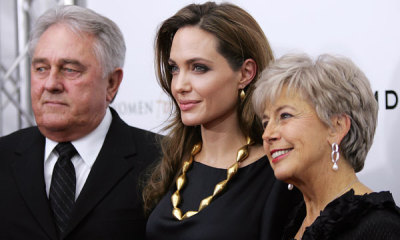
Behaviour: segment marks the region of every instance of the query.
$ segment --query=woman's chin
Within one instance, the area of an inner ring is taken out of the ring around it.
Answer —
[[[274,172],[275,177],[279,180],[284,182],[290,178],[291,176],[291,174],[289,172],[282,169],[275,169]]]

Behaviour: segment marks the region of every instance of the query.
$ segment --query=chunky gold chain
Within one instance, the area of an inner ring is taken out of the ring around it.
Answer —
[[[176,219],[181,220],[188,218],[196,214],[200,211],[207,207],[216,196],[223,191],[228,183],[234,176],[237,172],[239,168],[239,164],[247,158],[249,154],[249,146],[254,143],[249,136],[247,138],[247,143],[239,149],[237,153],[236,162],[231,166],[227,170],[227,178],[219,183],[215,186],[213,194],[203,199],[200,203],[199,207],[197,211],[187,211],[183,216],[181,209],[177,207],[181,201],[180,191],[184,186],[186,182],[186,173],[189,169],[193,162],[194,156],[200,152],[202,147],[201,141],[193,146],[189,160],[184,162],[182,168],[182,174],[177,178],[176,183],[176,190],[171,197],[173,208],[172,214]]]

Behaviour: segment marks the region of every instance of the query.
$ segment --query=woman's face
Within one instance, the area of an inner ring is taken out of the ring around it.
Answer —
[[[174,97],[180,108],[182,121],[186,125],[193,126],[195,125],[214,126],[230,118],[236,118],[236,109],[239,85],[241,77],[241,70],[233,71],[225,58],[217,52],[217,40],[215,36],[197,27],[191,26],[186,26],[178,30],[175,35],[172,43],[169,61],[170,69],[172,76],[171,89]]]
[[[296,182],[296,180],[304,180],[304,177],[311,177],[321,173],[321,167],[330,162],[330,146],[328,140],[329,128],[318,117],[314,107],[306,100],[297,93],[292,91],[288,93],[284,87],[280,96],[274,103],[268,104],[264,112],[262,121],[264,126],[263,141],[263,145],[272,167],[277,178],[284,181],[289,180]]]

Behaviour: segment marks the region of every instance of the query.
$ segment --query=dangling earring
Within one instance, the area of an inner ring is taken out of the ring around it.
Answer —
[[[339,151],[339,147],[337,143],[332,143],[332,148],[331,159],[333,164],[332,168],[335,172],[336,171],[338,170],[338,166],[337,163],[339,159],[340,154]]]
[[[241,102],[243,102],[246,96],[244,89],[241,89],[239,96],[240,94],[240,98]]]
[[[293,184],[288,184],[288,189],[290,192],[293,188]]]

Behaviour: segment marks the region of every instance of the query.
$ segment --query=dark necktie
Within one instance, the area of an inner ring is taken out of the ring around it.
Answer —
[[[75,170],[73,165],[71,159],[77,152],[73,145],[69,142],[63,142],[58,144],[55,148],[59,155],[59,157],[54,167],[51,184],[49,196],[50,203],[56,222],[56,224],[61,234],[64,232],[69,221],[71,212],[75,202],[76,181]]]

